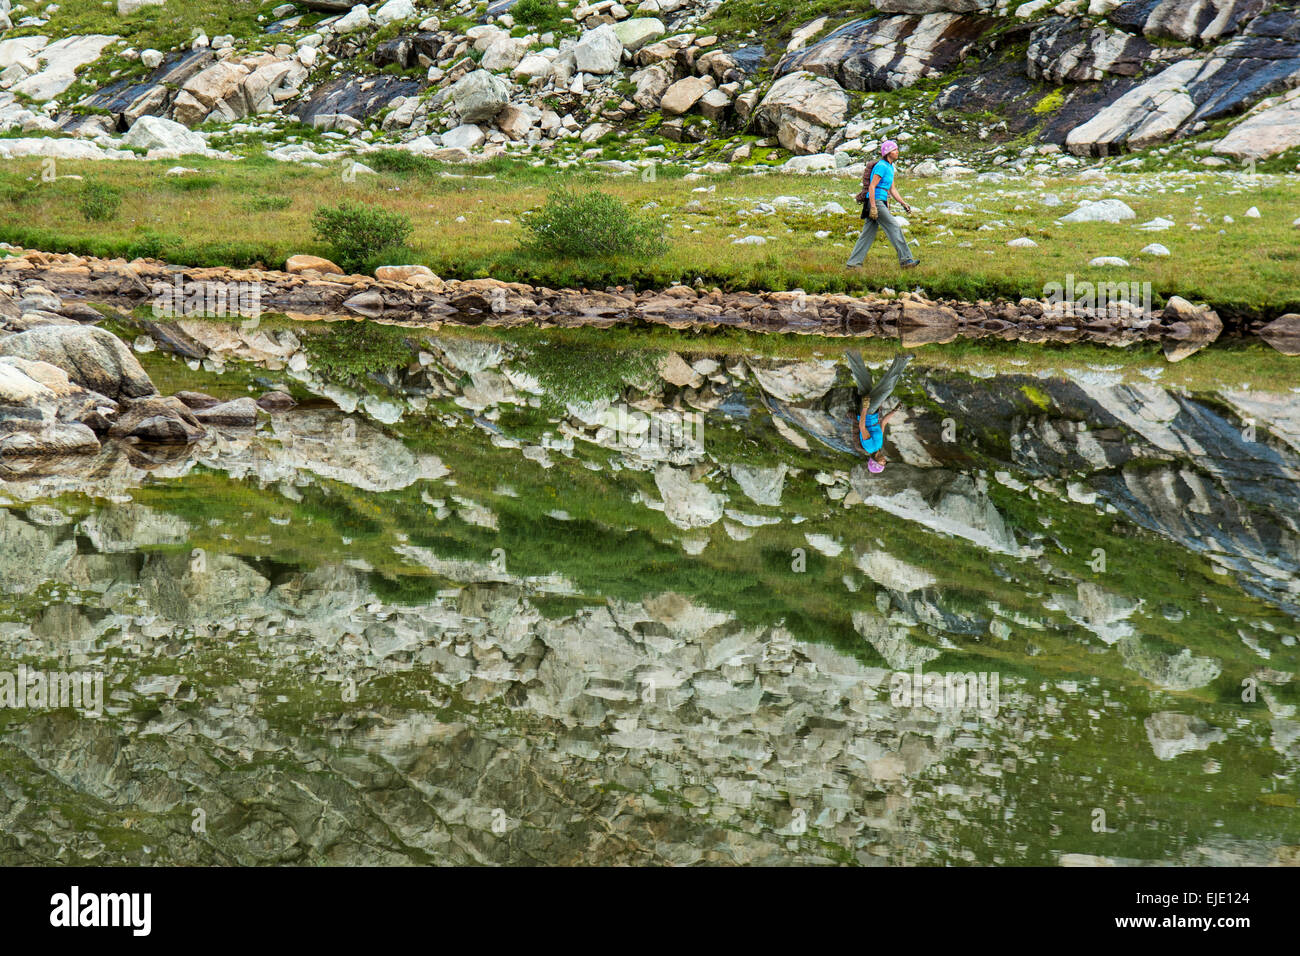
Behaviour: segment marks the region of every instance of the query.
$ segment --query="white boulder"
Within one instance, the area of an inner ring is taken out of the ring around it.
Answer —
[[[175,150],[179,153],[205,153],[208,148],[203,136],[190,130],[180,123],[161,117],[146,115],[137,119],[121,140],[125,145],[146,150],[158,149]]]
[[[573,49],[577,71],[595,75],[605,75],[615,72],[619,66],[623,50],[623,46],[611,25],[606,24],[584,34]]]
[[[417,13],[412,0],[388,0],[374,13],[374,22],[380,27],[393,23],[415,18]]]
[[[1063,223],[1098,222],[1116,223],[1127,220],[1136,219],[1136,213],[1120,199],[1105,199],[1096,201],[1085,201],[1073,212],[1058,220]]]

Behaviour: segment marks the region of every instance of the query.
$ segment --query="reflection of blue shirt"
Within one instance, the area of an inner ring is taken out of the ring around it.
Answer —
[[[867,438],[863,439],[859,431],[859,440],[862,448],[869,454],[879,451],[883,446],[883,431],[881,426],[879,413],[868,413],[865,417],[864,425],[867,433]]]
[[[895,168],[893,164],[883,159],[876,163],[872,170],[872,175],[878,175],[880,178],[875,195],[878,203],[886,202],[888,198],[888,191],[893,185],[895,174]]]

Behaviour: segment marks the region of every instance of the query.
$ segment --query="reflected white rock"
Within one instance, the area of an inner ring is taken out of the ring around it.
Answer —
[[[1155,757],[1163,761],[1171,760],[1183,753],[1207,749],[1210,745],[1225,740],[1224,732],[1195,717],[1174,712],[1163,711],[1152,714],[1143,723]]]

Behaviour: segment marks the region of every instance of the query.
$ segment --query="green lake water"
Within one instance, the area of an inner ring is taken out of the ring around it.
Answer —
[[[187,388],[226,398],[286,388],[300,404],[186,449],[107,445],[96,459],[57,463],[0,480],[0,670],[100,676],[105,695],[98,713],[51,705],[0,708],[0,863],[295,864],[1260,864],[1300,862],[1298,670],[1300,666],[1300,391],[1184,393],[1101,369],[955,374],[914,362],[896,396],[905,409],[889,433],[890,466],[874,477],[851,447],[852,381],[834,351],[808,362],[711,352],[705,340],[685,338],[674,355],[393,330],[375,341],[286,325],[243,335],[207,330],[203,363],[152,351],[140,356],[163,392]],[[910,696],[929,676],[970,675],[977,697]]]

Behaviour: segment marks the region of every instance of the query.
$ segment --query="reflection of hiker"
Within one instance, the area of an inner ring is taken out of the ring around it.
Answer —
[[[892,392],[913,355],[903,355],[896,358],[877,384],[873,387],[871,374],[857,351],[846,351],[846,361],[856,382],[859,406],[858,419],[858,441],[868,457],[868,470],[875,475],[882,472],[887,461],[883,453],[884,429],[899,409],[897,405],[882,417],[879,413],[879,409]]]
[[[920,263],[914,258],[903,236],[901,225],[888,208],[888,201],[892,196],[910,215],[911,207],[894,188],[895,164],[899,156],[898,143],[888,140],[881,144],[881,158],[863,174],[863,190],[855,198],[863,203],[862,219],[866,220],[861,234],[850,255],[847,266],[853,268],[861,266],[876,236],[878,226],[882,226],[895,250],[901,267],[910,268]]]

